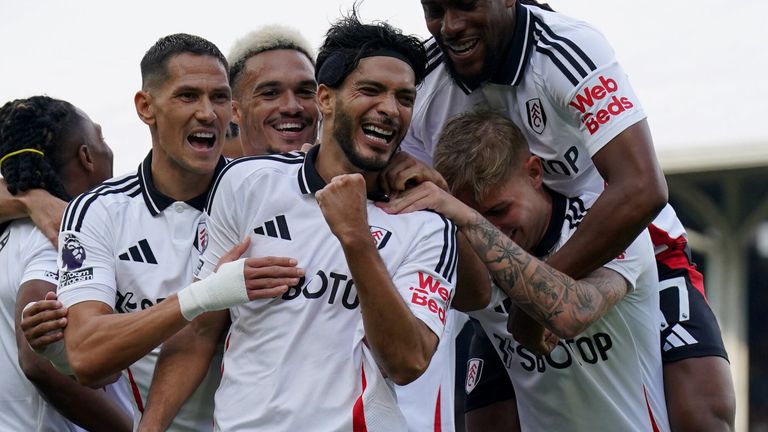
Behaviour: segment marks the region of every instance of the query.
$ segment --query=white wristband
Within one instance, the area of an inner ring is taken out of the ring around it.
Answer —
[[[69,364],[64,340],[63,338],[57,341],[38,349],[30,346],[33,351],[45,358],[61,373],[65,375],[75,375]],[[29,302],[24,308],[22,313],[32,306],[36,302]],[[61,330],[55,330],[48,334],[61,332]]]
[[[177,296],[182,314],[186,320],[191,321],[199,315],[207,311],[222,310],[248,302],[247,290],[245,285],[244,266],[245,258],[221,265],[217,271],[205,279],[197,281],[178,292]]]

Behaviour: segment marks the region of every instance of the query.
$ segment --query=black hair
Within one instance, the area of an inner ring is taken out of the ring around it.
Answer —
[[[420,84],[426,75],[426,65],[427,61],[425,49],[420,39],[414,36],[405,35],[399,30],[384,22],[377,22],[370,24],[361,24],[354,7],[348,16],[342,18],[331,26],[319,51],[316,64],[316,77],[319,84],[324,84],[332,88],[338,88],[347,76],[357,67],[360,60],[380,52],[397,57],[408,63],[414,71],[416,84]]]
[[[34,96],[29,98],[15,100],[7,103],[0,108],[0,158],[19,150],[30,149],[42,152],[44,156],[34,152],[23,152],[6,158],[0,166],[0,172],[5,179],[9,192],[14,195],[31,189],[42,188],[57,197],[67,201],[71,198],[67,193],[60,177],[60,171],[67,159],[67,149],[64,143],[71,132],[83,118],[71,103],[46,96]]]
[[[173,57],[180,54],[187,53],[198,55],[206,55],[216,58],[224,67],[228,74],[229,67],[226,59],[216,45],[209,41],[198,36],[182,33],[178,33],[162,37],[146,52],[140,63],[142,79],[142,88],[146,89],[157,84],[159,82],[166,80],[168,76],[168,72],[166,67],[169,60]]]

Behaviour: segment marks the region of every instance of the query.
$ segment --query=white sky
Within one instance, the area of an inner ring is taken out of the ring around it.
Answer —
[[[144,53],[159,37],[176,32],[194,33],[215,42],[226,55],[235,39],[262,25],[272,23],[293,25],[318,47],[329,24],[350,8],[351,0],[206,1],[196,0],[134,0],[127,2],[84,0],[49,0],[27,1],[0,0],[0,37],[1,57],[0,102],[41,93],[65,99],[81,108],[102,125],[106,139],[115,152],[115,174],[121,174],[134,169],[152,145],[147,128],[136,116],[132,97],[140,85],[139,62]],[[727,151],[728,146],[745,143],[760,143],[768,148],[768,58],[764,46],[768,40],[768,0],[745,0],[733,2],[681,0],[616,1],[600,0],[550,0],[555,9],[594,24],[609,38],[648,114],[657,150],[661,154],[671,150]],[[419,0],[365,0],[360,11],[364,20],[386,20],[412,34],[427,36]]]

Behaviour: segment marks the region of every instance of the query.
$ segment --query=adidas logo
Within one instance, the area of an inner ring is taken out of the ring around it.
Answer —
[[[131,246],[128,250],[129,251],[119,255],[119,259],[123,261],[129,261],[153,264],[158,264],[154,255],[146,239],[143,239],[138,242],[138,245]]]
[[[269,237],[278,238],[286,240],[291,240],[291,236],[288,227],[286,219],[284,215],[278,215],[272,220],[265,222],[263,226],[259,226],[252,231],[258,235],[264,235]]]
[[[698,342],[685,328],[678,324],[675,324],[671,329],[665,340],[663,348],[665,352],[671,349],[683,346],[696,344]]]

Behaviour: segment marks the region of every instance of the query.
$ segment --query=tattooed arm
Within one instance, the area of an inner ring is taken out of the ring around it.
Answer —
[[[474,210],[467,223],[463,224],[457,223],[491,273],[496,283],[519,307],[527,312],[538,322],[561,338],[570,338],[582,332],[593,322],[599,319],[628,292],[629,284],[618,272],[605,268],[599,268],[583,279],[575,280],[549,266],[526,252]]]
[[[629,284],[618,272],[602,267],[577,281],[530,255],[474,210],[446,192],[429,183],[423,183],[396,197],[386,204],[377,204],[387,212],[394,213],[428,209],[435,210],[452,219],[459,227],[473,249],[488,269],[497,285],[512,299],[513,303],[525,311],[538,322],[560,338],[570,338],[582,332],[593,322],[599,319],[628,292]]]

